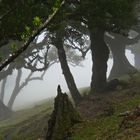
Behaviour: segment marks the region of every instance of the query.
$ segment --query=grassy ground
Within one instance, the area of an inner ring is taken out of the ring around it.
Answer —
[[[74,126],[75,127],[71,130],[72,132],[72,136],[71,140],[140,140],[140,118],[137,120],[132,121],[130,125],[125,128],[120,128],[119,124],[120,125],[123,119],[123,117],[119,117],[119,114],[126,111],[131,110],[137,106],[139,103],[140,105],[140,95],[135,95],[135,96],[128,99],[128,97],[125,101],[115,102],[113,103],[111,107],[101,113],[96,115],[97,116],[92,117],[92,115],[88,116],[84,119],[82,123],[79,124]]]
[[[0,121],[0,140],[37,140],[45,137],[45,136],[47,129],[47,123],[51,112],[53,108],[53,100],[51,99],[49,100],[48,100],[44,103],[40,103],[34,107],[32,108],[19,111],[15,112],[10,118],[3,120]]]
[[[121,77],[126,86],[124,87],[118,86],[116,90],[112,92],[101,94],[96,94],[93,96],[87,96],[88,88],[83,88],[81,89],[85,98],[85,99],[77,108],[83,118],[82,122],[74,126],[71,130],[71,135],[70,140],[140,140],[140,117],[136,119],[129,121],[121,127],[120,126],[124,117],[120,117],[119,114],[124,112],[133,110],[136,106],[140,105],[140,73],[137,74]],[[46,134],[47,128],[47,124],[48,120],[53,108],[53,100],[51,99],[43,103],[41,103],[32,108],[19,111],[15,112],[11,117],[5,120],[0,120],[0,140],[44,140]]]
[[[121,117],[118,115],[124,112],[133,110],[136,107],[140,105],[140,73],[132,75],[127,75],[120,78],[122,82],[127,86],[123,88],[118,86],[116,90],[112,92],[106,93],[100,95],[98,94],[83,102],[78,109],[80,110],[81,114],[84,118],[82,123],[76,125],[71,129],[72,135],[71,139],[69,140],[140,140],[140,113],[138,118],[137,119],[133,118],[127,121],[126,122],[126,123],[121,126],[124,117]]]

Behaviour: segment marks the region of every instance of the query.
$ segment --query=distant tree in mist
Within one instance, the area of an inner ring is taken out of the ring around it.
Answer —
[[[9,74],[9,70],[11,75],[11,71],[17,69],[17,75],[16,82],[14,88],[12,93],[11,91],[11,96],[8,102],[8,108],[12,109],[14,102],[17,96],[21,91],[21,90],[29,84],[29,82],[36,80],[43,80],[43,78],[48,69],[49,68],[54,64],[59,62],[57,51],[57,50],[53,45],[51,42],[48,41],[52,38],[44,38],[41,42],[37,43],[34,42],[31,46],[29,50],[23,54],[22,59],[20,58],[16,59],[15,63],[14,61],[15,67],[14,66],[12,70],[7,69],[5,72],[5,77],[2,81],[1,96],[1,100],[3,101],[4,99],[5,89],[7,78]],[[76,53],[74,49],[73,50],[70,46],[65,48],[67,56],[67,61],[73,66],[80,65],[80,64],[83,59],[81,56]],[[23,68],[31,71],[29,75],[26,77],[24,82],[21,81],[22,73],[24,72]],[[42,72],[42,75],[37,77],[35,76],[34,76],[36,71],[38,71]],[[13,63],[9,64],[12,65],[13,65]],[[71,45],[70,42],[69,45]],[[11,68],[10,65],[9,68]],[[48,42],[50,43],[45,43]],[[3,72],[4,74],[4,71]]]
[[[109,37],[109,34],[108,36],[106,35],[105,39],[111,51],[111,53],[113,57],[113,66],[110,73],[109,78],[110,79],[117,78],[117,77],[122,75],[125,74],[133,72],[136,72],[136,68],[133,67],[128,60],[125,54],[126,46],[131,45],[133,45],[138,42],[139,38],[140,38],[140,34],[137,35],[136,38],[132,38],[129,36],[125,36],[117,34],[115,34],[111,33]]]

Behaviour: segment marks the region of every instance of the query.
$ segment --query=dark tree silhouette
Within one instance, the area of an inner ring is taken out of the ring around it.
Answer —
[[[91,94],[95,91],[103,91],[105,90],[105,86],[107,86],[107,80],[106,76],[107,66],[107,61],[109,53],[109,49],[104,40],[104,34],[106,31],[111,32],[113,32],[121,34],[125,34],[124,29],[128,30],[131,26],[135,24],[136,18],[135,13],[133,12],[135,8],[135,1],[128,2],[128,0],[119,1],[115,0],[116,1],[110,1],[112,0],[106,1],[95,0],[93,1],[89,0],[83,1],[85,0],[81,0],[79,5],[80,5],[76,11],[77,16],[75,18],[82,21],[84,24],[88,25],[92,41],[91,42],[92,59],[94,64],[92,71],[93,72],[91,84]]]
[[[64,45],[63,38],[64,40],[64,37],[62,33],[63,31],[61,31],[61,30],[57,32],[55,40],[54,40],[56,48],[58,49],[58,57],[61,65],[62,71],[64,75],[67,85],[70,91],[72,97],[76,105],[77,104],[81,101],[81,96],[76,85],[72,74],[68,65],[67,60],[67,59],[63,45]]]
[[[11,110],[13,105],[13,104],[17,96],[20,92],[27,84],[33,80],[43,80],[44,73],[41,77],[32,77],[33,73],[33,72],[40,71],[44,71],[43,73],[51,66],[59,61],[58,60],[57,52],[54,48],[49,41],[50,39],[48,33],[40,43],[37,43],[37,37],[36,39],[26,51],[21,56],[16,59],[15,63],[11,63],[9,67],[11,69],[13,68],[13,70],[11,70],[7,69],[5,72],[5,76],[7,76],[15,69],[17,69],[18,72],[15,86],[12,93],[11,94],[10,101],[9,99],[8,106]],[[75,53],[76,52],[69,47],[66,49],[67,57],[67,61],[71,64],[75,66],[79,64],[83,59]],[[21,69],[23,68],[31,70],[31,72],[24,82],[21,84],[20,85],[21,73]],[[79,50],[82,54],[82,50],[83,49]],[[86,51],[84,47],[82,48]],[[3,89],[5,88],[3,84]],[[40,66],[41,64],[42,66],[41,68]],[[3,91],[3,95],[4,97],[4,93]],[[77,49],[76,47],[75,49]],[[40,64],[38,64],[39,62]],[[39,65],[39,67],[37,66]]]
[[[109,51],[108,47],[105,42],[104,39],[104,35],[105,31],[101,29],[98,28],[94,29],[93,29],[89,27],[90,30],[91,44],[92,60],[94,64],[93,63],[92,71],[93,75],[92,73],[91,86],[91,91],[90,91],[91,93],[98,92],[102,92],[106,90],[107,81],[106,78],[107,67],[107,63],[109,56]]]

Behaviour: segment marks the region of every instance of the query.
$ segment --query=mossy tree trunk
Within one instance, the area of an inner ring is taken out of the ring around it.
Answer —
[[[81,118],[77,112],[74,108],[72,104],[68,98],[67,94],[66,93],[62,93],[61,90],[60,86],[59,85],[57,90],[58,94],[56,98],[55,97],[54,110],[48,123],[48,129],[47,133],[46,140],[67,140],[69,133],[70,128],[75,124],[81,121]]]

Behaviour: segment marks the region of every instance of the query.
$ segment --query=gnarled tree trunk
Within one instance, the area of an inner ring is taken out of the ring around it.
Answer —
[[[117,47],[116,45],[118,44],[116,44],[113,46],[114,45],[110,46],[110,47],[113,57],[113,66],[110,73],[109,78],[110,79],[112,79],[119,76],[126,74],[130,72],[136,71],[136,70],[129,62],[125,55],[125,46],[119,46],[119,43]]]
[[[57,35],[57,37],[55,43],[56,46],[58,50],[58,55],[61,67],[66,81],[68,87],[70,91],[72,97],[76,105],[80,102],[82,98],[75,83],[73,76],[68,65],[66,56],[62,41],[62,37],[61,35]]]
[[[95,29],[90,29],[91,37],[91,43],[92,59],[93,63],[92,72],[91,87],[91,91],[90,91],[91,93],[98,92],[102,92],[106,89],[107,83],[106,75],[107,69],[107,63],[109,56],[109,51],[108,47],[105,42],[104,39],[104,33],[105,31],[100,28],[95,28],[97,29],[93,28]]]
[[[112,34],[114,33],[110,34],[114,36],[114,38],[111,38],[107,36],[105,36],[106,41],[109,45],[109,47],[112,53],[113,57],[113,66],[112,68],[108,79],[110,80],[122,75],[126,74],[130,72],[136,71],[136,70],[130,63],[127,58],[125,54],[126,45],[130,43],[132,43],[131,39],[128,39],[127,37],[117,34]]]

